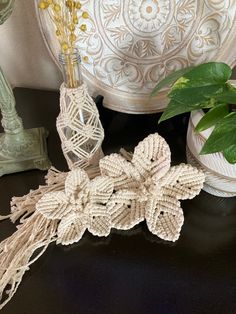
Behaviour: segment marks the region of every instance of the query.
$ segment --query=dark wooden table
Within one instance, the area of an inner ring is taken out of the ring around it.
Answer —
[[[169,313],[208,313],[212,314],[225,313],[236,313],[236,198],[221,199],[203,192],[193,200],[181,202],[186,216],[180,239],[175,244],[165,242],[150,234],[144,222],[128,232],[119,232],[114,230],[109,238],[96,238],[87,233],[78,244],[68,247],[51,245],[47,251],[30,269],[24,276],[23,281],[14,297],[1,312],[7,314],[64,314],[87,313],[91,314],[122,313]],[[113,112],[101,107],[101,99],[97,99],[102,121],[104,125],[106,136],[103,146],[105,153],[118,151],[121,146],[129,150],[147,135],[157,131],[164,136],[171,148],[173,164],[185,161],[185,141],[187,117],[183,116],[170,122],[157,125],[158,115],[130,115]],[[59,94],[54,92],[16,88],[15,93],[18,110],[22,117],[26,128],[45,126],[49,131],[48,146],[50,159],[55,167],[61,170],[68,169],[60,148],[60,143],[55,126],[55,121],[59,111]],[[35,170],[26,172],[0,177],[0,214],[9,213],[9,204],[11,197],[26,194],[44,181],[45,172]],[[1,222],[0,235],[1,240],[12,233],[16,227],[8,221]]]

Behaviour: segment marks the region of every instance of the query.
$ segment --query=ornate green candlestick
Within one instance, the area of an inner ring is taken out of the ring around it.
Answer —
[[[15,99],[11,88],[3,74],[3,73],[0,67],[0,108],[2,115],[2,124],[5,133],[0,134],[0,176],[5,174],[23,171],[36,168],[41,170],[45,170],[49,168],[51,164],[47,156],[46,138],[49,133],[43,128],[37,128],[26,130],[23,128],[23,124],[21,119],[18,115],[15,108]],[[8,18],[11,13],[13,8],[14,0],[0,0],[0,25]]]

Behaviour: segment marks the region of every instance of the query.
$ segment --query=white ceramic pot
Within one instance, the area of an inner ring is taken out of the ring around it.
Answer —
[[[233,165],[227,162],[222,153],[217,153],[205,155],[199,155],[202,148],[207,139],[210,135],[213,129],[213,128],[207,130],[203,132],[198,133],[194,130],[196,126],[205,113],[201,110],[191,112],[187,136],[187,158],[189,163],[199,167],[203,170],[206,175],[206,179],[204,187],[204,190],[209,193],[217,196],[226,197],[231,197],[236,196],[236,165]]]

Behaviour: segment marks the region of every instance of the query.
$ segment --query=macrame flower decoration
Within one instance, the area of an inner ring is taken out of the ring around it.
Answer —
[[[13,198],[11,219],[14,223],[19,217],[21,224],[13,235],[0,243],[0,282],[1,308],[10,300],[16,291],[25,273],[33,262],[42,255],[50,243],[56,241],[57,244],[68,245],[79,241],[86,230],[97,236],[108,236],[112,228],[126,230],[145,220],[149,231],[165,240],[176,241],[179,237],[184,217],[179,200],[190,199],[196,196],[203,187],[204,177],[203,173],[197,169],[189,165],[170,166],[170,149],[164,139],[157,134],[153,134],[144,139],[135,149],[133,155],[126,153],[107,156],[100,160],[100,167],[98,175],[94,179],[89,179],[89,171],[78,169],[73,170],[67,174],[61,173],[51,170],[47,177],[47,185],[20,198]],[[42,250],[31,260],[32,256],[38,249]]]
[[[170,167],[170,151],[169,147],[163,138],[156,134],[149,136],[145,139],[136,147],[131,161],[128,161],[123,157],[117,154],[113,154],[103,158],[100,162],[100,168],[101,174],[106,175],[112,178],[114,183],[114,188],[116,191],[109,200],[107,206],[111,215],[112,224],[112,228],[125,230],[131,228],[146,218],[148,229],[154,234],[165,240],[171,241],[175,241],[179,238],[180,232],[184,219],[183,212],[180,206],[179,200],[191,199],[197,195],[203,187],[204,177],[203,173],[189,165],[182,164],[178,166]]]
[[[49,220],[59,220],[57,235],[57,244],[69,245],[79,241],[87,228],[93,235],[100,236],[108,236],[111,228],[111,218],[106,205],[113,191],[113,180],[105,176],[100,176],[90,181],[88,176],[84,170],[78,169],[70,172],[67,176],[65,182],[65,191],[51,192],[46,194],[40,199],[36,205],[36,210]]]

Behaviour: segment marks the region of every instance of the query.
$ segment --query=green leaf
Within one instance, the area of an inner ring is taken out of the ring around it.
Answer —
[[[204,108],[211,108],[212,106],[212,105],[209,101],[192,105],[189,105],[189,103],[183,103],[176,101],[172,99],[169,103],[167,108],[166,109],[163,113],[158,123],[171,118],[177,115],[195,110],[201,109]]]
[[[197,87],[213,85],[223,84],[227,82],[231,76],[232,75],[232,71],[230,67],[226,64],[221,62],[208,62],[210,63],[205,63],[195,67],[190,71],[188,72],[183,76],[186,81],[186,87]]]
[[[203,117],[197,125],[196,127],[196,131],[199,132],[203,131],[213,126],[223,118],[227,115],[229,114],[228,105],[224,104],[221,104],[213,108],[203,116]]]
[[[234,164],[236,163],[236,144],[235,144],[233,145],[232,145],[226,149],[225,149],[223,153],[224,155],[224,156],[229,163]]]
[[[215,128],[208,139],[203,147],[201,153],[199,154],[207,154],[224,151],[232,145],[236,144],[236,112],[232,112],[222,119],[221,120],[221,121],[217,123]]]
[[[164,79],[159,82],[154,89],[151,94],[151,96],[155,96],[163,87],[171,85],[174,83],[182,76],[186,73],[190,71],[193,67],[187,67],[174,72],[169,75]]]
[[[216,99],[221,102],[224,102],[230,104],[236,104],[236,88],[234,87],[230,84],[226,84],[223,90],[223,92],[217,95],[216,94]]]
[[[184,103],[188,103],[190,105],[197,104],[201,102],[204,102],[209,99],[216,96],[218,92],[219,93],[223,91],[223,86],[218,84],[219,85],[213,85],[203,86],[205,85],[200,86],[179,88],[179,89],[175,88],[171,90],[171,91],[168,95],[170,98],[176,101]]]
[[[166,110],[161,117],[160,122],[170,118],[179,114],[203,108],[213,108],[217,102],[218,104],[218,98],[216,99],[220,94],[229,90],[229,84],[226,83],[232,74],[231,68],[227,64],[219,62],[210,62],[208,63],[202,64],[191,69],[188,68],[188,71],[176,81],[168,95],[171,99]],[[174,77],[175,79],[181,74],[176,72],[178,75]],[[157,91],[160,87],[160,83],[157,88]],[[169,82],[173,82],[170,77]],[[168,80],[164,81],[168,83]]]
[[[207,99],[214,97],[218,94],[219,95],[223,92],[229,89],[229,84],[226,84],[232,73],[231,68],[227,64],[216,62],[212,62],[208,63],[202,64],[194,68],[188,72],[175,83],[172,88],[170,93],[167,95],[171,98],[181,102],[189,102],[190,104],[194,104],[205,101]]]

